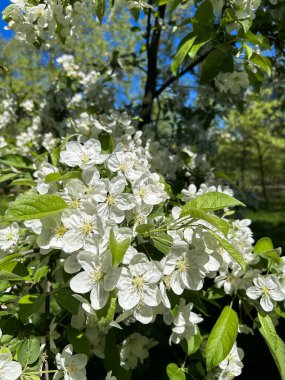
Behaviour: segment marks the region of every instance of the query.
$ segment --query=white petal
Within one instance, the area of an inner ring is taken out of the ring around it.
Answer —
[[[272,311],[274,306],[269,296],[263,295],[260,300],[261,307],[266,311],[268,312]]]
[[[129,310],[135,307],[140,301],[140,297],[137,292],[133,291],[134,290],[130,287],[118,292],[118,300],[119,304],[123,309],[128,310]]]
[[[100,283],[96,284],[91,291],[90,295],[91,305],[95,310],[98,310],[104,307],[106,304],[108,300],[109,296],[109,292],[105,291],[103,287],[103,283],[102,282],[98,282]]]
[[[252,286],[250,287],[246,290],[246,292],[247,296],[252,299],[258,299],[262,294],[262,293],[261,289],[256,287],[257,286]]]
[[[71,289],[75,292],[77,293],[81,293],[83,294],[89,292],[92,288],[92,284],[90,281],[89,273],[85,271],[83,272],[81,272],[71,279],[70,284]]]

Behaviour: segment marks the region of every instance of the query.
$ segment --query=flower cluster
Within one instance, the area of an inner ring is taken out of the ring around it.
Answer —
[[[76,34],[76,29],[81,22],[82,9],[82,5],[80,1],[75,1],[73,5],[69,4],[65,7],[65,2],[61,0],[50,0],[34,5],[30,0],[12,0],[13,4],[6,8],[3,14],[3,18],[8,24],[8,28],[14,30],[16,33],[16,38],[23,42],[39,46],[43,45],[44,47],[48,48],[52,42],[59,40],[63,40],[70,35]]]

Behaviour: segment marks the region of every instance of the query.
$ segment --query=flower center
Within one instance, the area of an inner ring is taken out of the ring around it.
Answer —
[[[141,188],[138,193],[138,195],[142,197],[146,195],[146,191],[145,188]]]
[[[67,374],[71,374],[77,371],[77,365],[73,362],[71,362],[66,368],[66,370]]]
[[[109,195],[107,198],[107,203],[110,207],[111,206],[116,204],[116,199],[113,195]]]
[[[91,273],[90,273],[89,277],[92,283],[96,284],[101,281],[104,277],[105,273],[101,271],[96,271]]]
[[[60,226],[56,228],[55,233],[56,238],[60,238],[64,236],[63,235],[67,232],[68,229],[62,224]]]
[[[93,229],[93,227],[91,223],[89,222],[84,222],[81,227],[80,230],[84,235],[90,235],[88,234],[92,233]]]
[[[138,276],[134,277],[132,282],[134,286],[138,292],[142,291],[143,286],[144,284],[144,280],[142,276]]]
[[[178,261],[177,259],[176,266],[176,267],[179,271],[180,272],[185,272],[187,269],[187,265],[185,260],[183,259],[179,259]]]
[[[127,167],[126,163],[121,163],[119,166],[119,170],[123,172],[126,171]]]
[[[10,232],[8,232],[5,236],[7,241],[13,241],[14,239],[14,237],[12,233]]]
[[[267,287],[263,287],[262,290],[263,295],[268,296],[269,296],[269,288]]]
[[[80,202],[79,198],[73,198],[69,203],[70,207],[73,209],[78,209],[80,206]]]
[[[93,189],[94,187],[90,185],[86,186],[86,187],[85,191],[86,195],[91,195],[93,191]]]
[[[90,154],[86,152],[81,155],[81,160],[84,164],[88,164],[90,162],[91,158]]]
[[[164,281],[165,284],[168,289],[171,289],[172,277],[171,275],[166,275],[163,277]]]

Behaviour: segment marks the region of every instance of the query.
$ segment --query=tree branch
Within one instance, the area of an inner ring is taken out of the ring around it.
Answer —
[[[192,71],[197,65],[204,61],[204,60],[208,55],[211,51],[211,50],[208,51],[200,55],[196,60],[189,64],[186,68],[181,71],[177,77],[173,76],[173,75],[163,83],[159,89],[154,93],[154,98],[156,98],[168,87],[187,73]]]
[[[147,75],[145,87],[144,97],[142,103],[141,115],[140,116],[141,120],[137,128],[142,129],[143,125],[151,122],[151,118],[152,110],[153,106],[154,94],[156,90],[157,71],[157,58],[160,38],[161,32],[160,20],[164,18],[166,8],[166,4],[158,7],[158,15],[155,20],[154,30],[153,31],[151,41],[149,41],[150,37],[150,12],[148,15],[148,21],[146,38],[147,52]]]

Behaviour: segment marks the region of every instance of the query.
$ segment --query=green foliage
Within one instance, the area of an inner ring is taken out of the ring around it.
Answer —
[[[186,380],[186,377],[185,372],[183,368],[177,366],[177,364],[173,363],[169,363],[166,370],[169,380]]]
[[[110,242],[109,240],[111,255],[112,253],[112,262],[114,266],[118,266],[121,262],[126,252],[130,245],[130,239],[128,238],[121,241],[118,241],[115,236],[114,230],[111,230],[110,235]]]
[[[16,199],[10,206],[2,219],[2,222],[20,221],[27,220],[37,219],[45,217],[59,212],[67,208],[67,205],[61,197],[54,195],[48,194],[44,195],[34,194],[23,194]]]
[[[237,336],[238,330],[238,317],[235,311],[230,308],[229,306],[225,306],[221,314],[215,324],[211,332],[207,341],[206,350],[206,362],[208,370],[212,369],[217,366],[220,362],[226,358],[232,348]]]
[[[186,213],[189,208],[196,208],[201,210],[205,212],[211,211],[215,211],[223,209],[227,207],[246,206],[242,202],[227,194],[219,192],[209,192],[190,200],[184,207],[183,205],[182,213]]]
[[[267,344],[273,358],[277,366],[282,380],[285,380],[285,365],[284,361],[285,349],[285,344],[282,340],[277,334],[273,323],[269,315],[264,316],[258,313],[258,318],[261,325],[259,329],[260,332]]]

